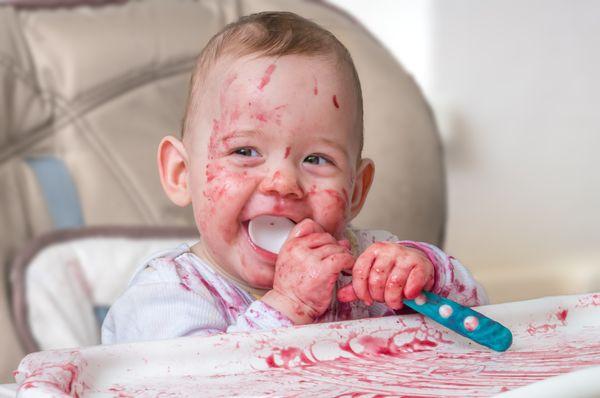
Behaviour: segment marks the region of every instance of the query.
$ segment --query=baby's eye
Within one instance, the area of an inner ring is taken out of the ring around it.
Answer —
[[[315,154],[307,156],[303,161],[314,165],[319,165],[329,164],[333,163],[327,158],[319,155],[313,155]]]
[[[233,151],[233,153],[243,156],[248,157],[254,157],[259,156],[259,154],[255,149],[247,147],[243,147],[245,148],[240,148]]]

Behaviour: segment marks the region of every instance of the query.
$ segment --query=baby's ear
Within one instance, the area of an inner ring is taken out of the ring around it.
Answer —
[[[172,136],[165,136],[159,145],[157,156],[158,169],[162,186],[170,200],[177,205],[183,207],[188,205],[191,201],[191,196],[189,192],[188,179],[187,153],[183,144],[180,140]]]
[[[351,219],[355,218],[361,210],[364,204],[373,181],[375,170],[374,162],[370,159],[366,158],[361,160],[357,172],[355,183],[351,199]]]

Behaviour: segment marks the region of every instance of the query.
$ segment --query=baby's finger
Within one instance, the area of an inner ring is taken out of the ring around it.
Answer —
[[[297,238],[308,235],[312,233],[319,233],[324,231],[322,227],[317,223],[313,220],[309,218],[306,218],[294,226],[290,232],[289,236]]]
[[[410,267],[403,267],[396,265],[391,272],[387,280],[384,295],[385,302],[387,306],[393,309],[399,309],[403,307],[403,290],[411,269]]]
[[[358,298],[355,293],[352,284],[349,284],[339,289],[337,293],[337,297],[340,302],[351,302],[357,300]]]
[[[354,259],[350,253],[344,250],[344,252],[335,253],[323,259],[323,264],[329,268],[329,272],[338,276],[341,271],[353,268],[354,264]]]
[[[306,245],[311,249],[316,249],[324,245],[332,244],[337,246],[337,240],[330,234],[326,232],[322,232],[318,233],[314,233],[310,235],[302,238],[306,240]]]
[[[429,279],[428,274],[424,267],[420,265],[416,265],[411,271],[406,281],[404,292],[405,297],[409,299],[413,299],[417,297],[424,288],[426,283]]]
[[[326,244],[330,244],[336,242],[335,238],[333,238],[330,234],[321,232],[322,233],[311,233],[308,235],[301,236],[297,238],[289,238],[284,244],[281,251],[296,251],[298,250],[305,251],[308,249],[314,249]]]
[[[318,248],[313,251],[317,258],[323,259],[337,253],[345,253],[350,254],[350,252],[344,247],[337,244],[327,244]]]
[[[359,256],[354,265],[352,273],[352,284],[357,297],[368,305],[372,305],[373,301],[369,292],[368,281],[370,270],[372,265],[375,260],[376,256],[371,250],[368,250]]]
[[[338,243],[339,244],[342,246],[343,246],[349,250],[351,250],[351,245],[349,241],[350,240],[345,239],[343,240],[339,240]]]
[[[381,254],[376,258],[370,271],[368,284],[369,288],[369,292],[373,300],[383,302],[384,300],[384,293],[388,277],[391,271],[394,266],[395,260],[393,257],[389,257]]]

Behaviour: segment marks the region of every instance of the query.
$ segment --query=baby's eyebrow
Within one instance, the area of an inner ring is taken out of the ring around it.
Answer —
[[[330,139],[326,137],[319,137],[316,139],[317,143],[321,143],[334,148],[335,149],[339,151],[345,155],[349,157],[348,148],[345,146],[339,143],[338,141]]]
[[[221,137],[220,137],[219,141],[226,143],[231,140],[236,138],[251,137],[259,136],[259,137],[264,135],[262,131],[258,130],[254,130],[248,129],[250,130],[236,130],[232,131]]]

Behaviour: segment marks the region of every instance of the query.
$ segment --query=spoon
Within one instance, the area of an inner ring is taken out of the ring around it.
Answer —
[[[250,220],[248,227],[249,235],[254,244],[264,249],[273,253],[278,254],[281,248],[287,239],[291,230],[296,224],[288,218],[268,215],[262,215]]]

